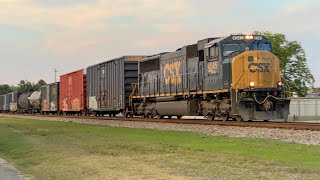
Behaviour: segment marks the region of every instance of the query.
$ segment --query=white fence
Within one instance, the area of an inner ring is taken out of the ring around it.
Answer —
[[[289,120],[297,121],[302,120],[320,120],[320,98],[293,98],[291,99],[290,108],[290,113]]]

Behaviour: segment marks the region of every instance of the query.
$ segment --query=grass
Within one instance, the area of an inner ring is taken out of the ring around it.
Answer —
[[[31,175],[36,179],[320,179],[320,147],[281,142],[272,140],[222,137],[212,137],[204,135],[186,132],[164,131],[145,129],[135,129],[61,122],[52,122],[13,118],[0,118],[0,157],[12,163],[22,172]]]

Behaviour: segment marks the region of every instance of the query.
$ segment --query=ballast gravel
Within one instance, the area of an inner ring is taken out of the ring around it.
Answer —
[[[86,124],[93,124],[106,125],[116,127],[140,128],[144,128],[160,130],[185,131],[209,135],[210,136],[220,136],[239,137],[256,138],[271,139],[288,142],[292,142],[309,145],[320,145],[320,131],[301,130],[281,129],[262,128],[250,127],[221,126],[217,125],[205,125],[183,124],[158,123],[150,122],[136,122],[128,121],[106,120],[101,120],[87,119],[83,117],[75,118],[51,117],[47,117],[23,116],[15,115],[13,117],[18,117],[31,119],[53,121],[74,122]],[[1,114],[0,116],[6,117],[13,116],[13,115]]]

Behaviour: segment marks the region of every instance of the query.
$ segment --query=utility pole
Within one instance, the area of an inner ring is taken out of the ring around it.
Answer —
[[[57,82],[56,79],[57,71],[58,73],[57,69],[54,69],[55,76],[54,77],[55,81],[53,82]]]

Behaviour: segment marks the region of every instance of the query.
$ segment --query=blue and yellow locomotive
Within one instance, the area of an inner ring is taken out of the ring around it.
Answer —
[[[281,72],[279,64],[279,60],[272,52],[272,43],[262,35],[231,35],[227,37],[217,38],[209,38],[199,41],[195,44],[185,46],[173,52],[163,53],[148,57],[139,62],[139,79],[138,83],[133,85],[133,89],[130,99],[130,105],[126,110],[126,115],[138,115],[151,118],[156,117],[160,118],[176,116],[180,118],[183,116],[205,116],[210,120],[218,119],[227,120],[231,118],[238,121],[247,120],[287,119],[289,114],[289,105],[290,101],[286,96],[285,90],[281,80]]]

